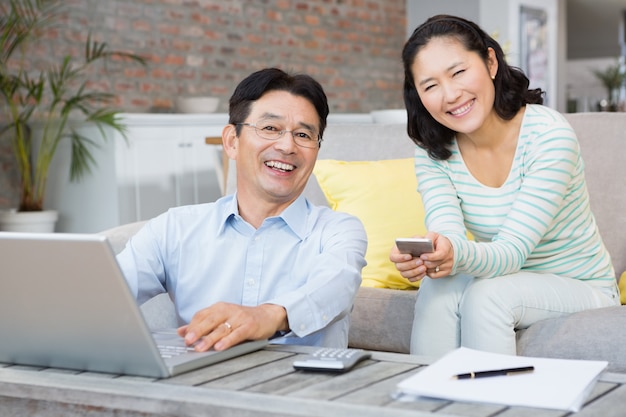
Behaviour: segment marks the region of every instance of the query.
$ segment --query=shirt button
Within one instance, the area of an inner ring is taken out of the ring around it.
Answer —
[[[300,330],[304,330],[306,329],[306,325],[305,324],[301,324],[300,326]]]
[[[328,321],[328,317],[327,315],[323,315],[322,318],[324,322],[327,322]]]
[[[247,285],[249,286],[253,286],[255,285],[255,281],[254,279],[251,279],[247,280]]]

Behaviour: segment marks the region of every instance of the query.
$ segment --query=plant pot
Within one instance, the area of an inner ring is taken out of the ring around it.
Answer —
[[[49,233],[54,232],[55,225],[58,218],[58,212],[54,210],[50,210],[27,212],[21,212],[14,210],[10,210],[0,211],[0,231],[27,232],[40,232]]]

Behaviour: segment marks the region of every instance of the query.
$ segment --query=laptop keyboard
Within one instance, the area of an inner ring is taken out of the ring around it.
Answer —
[[[170,358],[181,355],[186,353],[195,352],[193,347],[182,346],[166,345],[157,345],[159,350],[162,358]]]

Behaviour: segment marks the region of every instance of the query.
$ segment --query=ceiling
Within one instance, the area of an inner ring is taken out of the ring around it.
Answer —
[[[567,59],[599,58],[603,57],[618,56],[623,53],[619,40],[620,26],[625,18],[626,8],[626,0],[565,0],[567,13],[567,34],[568,44]]]

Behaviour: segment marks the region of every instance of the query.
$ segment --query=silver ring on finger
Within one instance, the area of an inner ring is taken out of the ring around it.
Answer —
[[[440,268],[438,264],[435,268],[435,273],[438,273],[440,270]]]
[[[224,322],[223,324],[227,329],[230,332],[232,329],[232,325],[228,322]]]

